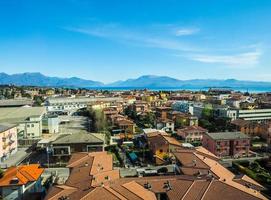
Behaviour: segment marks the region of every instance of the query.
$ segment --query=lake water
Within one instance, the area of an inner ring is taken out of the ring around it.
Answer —
[[[142,90],[147,89],[153,91],[178,91],[182,90],[193,91],[208,91],[209,89],[209,87],[197,88],[177,87],[179,88],[153,88],[135,87],[95,87],[91,88],[87,88],[90,89],[100,90],[119,91],[138,90]],[[236,91],[254,93],[258,93],[271,92],[271,87],[262,87],[244,88],[239,87],[241,88],[236,87],[236,88],[231,87],[231,88],[226,87],[222,89],[228,89]]]

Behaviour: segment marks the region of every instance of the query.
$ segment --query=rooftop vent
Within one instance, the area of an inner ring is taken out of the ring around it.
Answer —
[[[148,190],[150,190],[152,187],[150,183],[148,182],[144,184],[144,188]]]
[[[16,177],[15,177],[10,180],[10,184],[18,184],[19,183],[19,179]]]
[[[163,188],[167,190],[165,191],[169,191],[172,190],[172,187],[169,181],[167,181],[164,183],[164,187]]]

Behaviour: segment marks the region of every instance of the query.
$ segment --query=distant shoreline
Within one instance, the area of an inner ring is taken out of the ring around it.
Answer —
[[[145,89],[153,91],[179,91],[183,90],[195,92],[196,91],[207,91],[211,88],[229,89],[230,90],[244,92],[254,93],[258,93],[271,92],[271,88],[270,87],[266,88],[262,87],[249,88],[235,87],[237,88],[231,87],[206,87],[200,88],[194,87],[196,88],[180,87],[139,87],[86,87],[87,89],[100,90],[120,91],[137,90],[143,90]]]

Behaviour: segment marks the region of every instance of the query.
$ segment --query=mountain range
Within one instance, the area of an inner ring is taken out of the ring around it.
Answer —
[[[151,89],[160,88],[169,88],[192,89],[202,89],[212,87],[222,87],[250,89],[260,88],[271,90],[271,82],[253,81],[245,81],[233,79],[220,80],[214,79],[203,79],[181,80],[165,76],[145,75],[135,79],[128,79],[124,81],[118,81],[113,83],[107,84],[97,81],[81,79],[76,77],[66,78],[52,77],[46,76],[40,73],[28,73],[14,74],[10,75],[5,73],[0,73],[0,84],[2,85],[7,84],[31,86],[56,87],[74,87],[97,88],[147,88]]]

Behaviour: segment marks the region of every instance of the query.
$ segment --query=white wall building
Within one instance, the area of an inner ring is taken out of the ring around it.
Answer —
[[[66,98],[60,97],[62,98],[48,98],[45,102],[45,104],[47,111],[52,112],[56,112],[71,111],[75,111],[82,108],[86,108],[89,104],[97,102],[119,102],[123,101],[123,99],[118,97],[90,97],[70,98]]]
[[[0,123],[8,123],[17,124],[17,127],[18,137],[21,138],[27,139],[40,138],[42,133],[42,119],[46,111],[45,107],[20,107],[16,108],[0,108]]]

